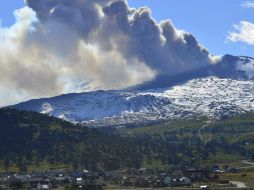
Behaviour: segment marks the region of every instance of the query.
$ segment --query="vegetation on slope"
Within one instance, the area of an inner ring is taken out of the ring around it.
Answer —
[[[0,109],[0,169],[8,171],[16,169],[23,171],[33,168],[47,169],[53,166],[58,167],[66,167],[74,170],[78,169],[101,170],[99,169],[112,170],[124,168],[154,167],[161,168],[167,165],[178,165],[184,167],[188,166],[193,167],[202,164],[228,163],[238,161],[242,159],[249,158],[254,159],[254,114],[245,114],[236,117],[225,119],[221,121],[210,121],[206,118],[202,118],[198,120],[181,120],[171,121],[139,128],[120,128],[113,134],[104,133],[97,130],[75,125],[59,119],[33,112],[26,112],[9,109]]]
[[[67,122],[45,115],[33,112],[25,112],[8,109],[2,109],[0,112],[0,160],[6,171],[14,166],[18,167],[22,171],[26,171],[27,166],[36,165],[40,168],[40,164],[45,163],[52,165],[61,164],[67,166],[71,169],[85,168],[94,170],[95,169],[103,168],[108,169],[115,169],[123,167],[140,167],[136,164],[142,163],[142,155],[136,149],[135,144],[127,139],[116,136],[107,135],[94,130],[79,126],[75,126]]]
[[[151,138],[157,137],[157,144],[158,148],[162,144],[178,144],[178,148],[182,145],[189,146],[188,150],[189,153],[185,152],[185,154],[181,155],[181,159],[189,160],[194,159],[197,164],[201,164],[228,163],[247,158],[250,159],[254,159],[254,113],[246,113],[231,118],[227,118],[220,121],[211,121],[206,118],[203,118],[195,120],[179,120],[167,122],[150,126],[137,128],[127,128],[119,129],[117,132],[124,136],[128,135],[134,137]],[[166,154],[171,151],[167,151]]]

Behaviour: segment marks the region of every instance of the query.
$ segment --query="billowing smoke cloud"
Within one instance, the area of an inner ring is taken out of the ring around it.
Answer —
[[[207,50],[198,43],[194,36],[183,31],[177,30],[170,21],[156,22],[152,17],[148,8],[131,9],[126,1],[116,0],[26,0],[27,6],[15,12],[16,23],[8,28],[0,28],[1,49],[0,56],[0,89],[7,89],[12,95],[16,101],[33,97],[49,96],[76,91],[99,89],[118,89],[141,83],[152,79],[158,75],[172,75],[188,71],[205,66],[212,63],[212,57]],[[0,104],[14,103],[12,100],[4,101]]]

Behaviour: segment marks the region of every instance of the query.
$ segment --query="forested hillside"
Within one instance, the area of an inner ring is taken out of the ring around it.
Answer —
[[[21,171],[44,168],[46,164],[48,168],[60,166],[73,170],[79,169],[100,170],[111,170],[125,168],[130,168],[151,167],[162,168],[168,165],[176,165],[184,167],[189,166],[189,167],[198,166],[202,164],[227,163],[238,161],[247,158],[254,158],[254,119],[253,114],[247,114],[219,121],[209,121],[205,118],[198,120],[179,120],[166,122],[154,125],[136,128],[120,128],[109,134],[97,130],[75,125],[53,117],[33,112],[26,112],[9,109],[0,109],[0,166],[1,170],[11,171],[15,169]]]
[[[136,149],[135,143],[128,139],[104,134],[94,130],[74,125],[56,118],[32,112],[24,112],[8,109],[2,109],[0,112],[0,160],[7,171],[9,167],[17,166],[20,170],[25,171],[29,165],[38,166],[43,163],[51,165],[61,164],[72,169],[82,168],[93,169],[105,168],[106,169],[116,169],[122,167],[137,167],[141,163],[142,157],[141,153]]]
[[[254,113],[246,113],[230,118],[226,118],[219,121],[210,120],[206,118],[195,120],[177,120],[161,123],[154,125],[136,128],[126,128],[118,130],[116,133],[126,136],[130,136],[133,138],[154,139],[152,140],[147,140],[156,143],[158,152],[162,152],[160,158],[163,160],[176,159],[176,163],[180,161],[185,164],[195,161],[196,164],[207,164],[222,163],[226,164],[232,162],[238,161],[242,159],[250,159],[254,160]],[[171,146],[176,148],[175,155],[173,150]],[[173,155],[170,155],[171,151]]]

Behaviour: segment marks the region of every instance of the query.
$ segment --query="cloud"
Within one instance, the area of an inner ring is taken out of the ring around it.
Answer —
[[[197,40],[194,36],[181,30],[176,29],[171,21],[156,22],[151,16],[151,10],[146,7],[135,9],[129,7],[127,1],[115,0],[26,0],[27,6],[15,12],[16,24],[7,28],[0,27],[1,50],[0,55],[0,64],[1,76],[0,89],[7,89],[15,98],[11,100],[0,102],[0,105],[12,103],[16,101],[32,98],[57,95],[62,93],[79,92],[86,90],[105,89],[119,89],[142,83],[147,80],[151,80],[158,75],[172,75],[196,69],[213,63],[213,57]]]
[[[254,45],[254,24],[250,22],[246,21],[241,21],[238,25],[234,25],[235,31],[229,33],[228,38],[231,42],[242,42],[246,43],[250,45]]]
[[[242,3],[241,6],[241,7],[248,8],[254,8],[254,1],[246,1]]]
[[[52,70],[50,66],[46,61],[41,59],[37,59],[34,55],[39,54],[38,49],[26,47],[26,37],[30,32],[35,31],[31,24],[37,22],[34,11],[26,7],[22,9],[15,12],[17,23],[9,28],[0,28],[0,38],[1,42],[0,47],[1,50],[0,55],[0,68],[1,72],[0,79],[1,80],[0,87],[2,89],[12,89],[12,94],[25,94],[44,95],[50,95],[55,93],[57,88],[56,80],[56,71]],[[41,51],[41,58],[44,51]],[[5,98],[1,100],[5,102]]]

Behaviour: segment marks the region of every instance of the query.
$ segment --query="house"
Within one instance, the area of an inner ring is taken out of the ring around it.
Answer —
[[[122,184],[125,186],[134,186],[135,182],[135,178],[133,177],[123,177]]]
[[[6,182],[5,179],[6,178],[1,177],[0,180],[0,190],[8,189],[7,188],[5,182]]]
[[[105,177],[113,179],[118,179],[122,177],[122,171],[105,171],[105,173],[104,171]]]
[[[8,179],[8,185],[10,189],[21,189],[22,187],[22,185],[21,180],[17,179],[16,177],[12,175],[13,176],[9,176]]]
[[[52,178],[52,184],[54,187],[67,185],[68,184],[71,182],[71,179],[67,177],[63,176],[60,176]]]
[[[166,185],[164,183],[164,179],[162,178],[156,178],[153,182],[153,187],[159,187],[157,188],[162,187],[166,187]]]
[[[164,183],[166,186],[170,186],[172,181],[172,178],[167,176],[164,178]]]
[[[71,186],[73,187],[78,187],[83,185],[84,183],[82,174],[78,173],[73,173],[71,174],[70,175]]]
[[[8,185],[10,189],[23,189],[21,188],[28,189],[32,188],[43,189],[48,189],[52,186],[51,181],[52,180],[41,178],[36,177],[32,177],[29,175],[21,175],[16,174],[9,176],[7,179]]]
[[[201,188],[199,189],[204,190],[209,190],[210,189],[208,185],[203,185],[199,187]]]
[[[150,183],[149,179],[144,177],[140,177],[135,179],[135,184],[134,182],[135,187],[144,187],[142,188],[146,187],[150,187],[151,184]]]
[[[186,177],[183,177],[179,179],[182,184],[182,185],[186,186],[190,186],[191,184],[191,179],[190,179]]]
[[[135,172],[137,173],[135,174],[140,175],[145,175],[147,170],[146,168],[141,168]]]
[[[37,186],[37,190],[49,190],[51,188],[50,184],[44,183],[38,183]]]
[[[190,179],[186,177],[182,177],[180,178],[176,178],[172,179],[171,186],[179,187],[184,186],[190,186],[191,184],[191,179]]]
[[[190,181],[206,181],[210,179],[210,175],[209,177],[210,171],[207,169],[186,169],[188,170],[184,170],[182,173],[184,174],[182,175],[188,178],[192,180]]]
[[[214,173],[221,173],[222,171],[219,165],[212,165],[211,168],[211,172]]]

